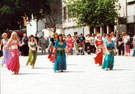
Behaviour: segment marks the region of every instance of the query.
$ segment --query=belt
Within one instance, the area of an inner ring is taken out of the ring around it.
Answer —
[[[57,50],[64,50],[64,48],[57,48]]]

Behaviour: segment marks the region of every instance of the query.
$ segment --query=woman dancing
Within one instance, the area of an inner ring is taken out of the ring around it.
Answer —
[[[54,71],[55,73],[58,69],[58,72],[60,69],[62,73],[64,69],[65,71],[66,69],[66,54],[65,56],[66,48],[66,44],[63,40],[63,38],[61,34],[58,36],[58,41],[56,41],[54,48],[55,48],[53,52],[55,51],[56,48],[56,57],[54,65]],[[54,54],[55,53],[53,53],[53,54]]]
[[[97,40],[95,40],[96,51],[97,55],[94,59],[95,60],[95,64],[99,64],[99,66],[102,66],[103,54],[103,42],[100,34],[97,34]]]
[[[2,66],[5,64],[7,64],[10,59],[10,53],[7,47],[6,49],[5,46],[7,45],[8,41],[7,34],[5,33],[2,34],[3,39],[1,41],[1,46],[4,46],[3,47],[3,53]],[[0,51],[1,49],[1,48],[0,46]],[[5,48],[5,49],[4,50],[4,48]]]
[[[53,38],[51,38],[48,48],[47,48],[48,50],[50,49],[50,52],[48,57],[50,61],[53,63],[55,62],[55,58],[56,58],[56,50],[54,51],[54,55],[52,53],[54,49],[54,46],[57,40],[58,41],[58,34],[57,33],[54,34]],[[50,48],[51,48],[51,49]]]
[[[105,55],[104,61],[102,67],[104,69],[107,71],[108,69],[112,70],[114,65],[114,52],[113,51],[114,47],[114,43],[111,39],[111,37],[108,33],[107,35],[107,39],[105,47],[106,52]]]
[[[68,52],[72,55],[73,55],[73,53],[74,41],[70,34],[68,34],[67,40],[66,40]]]
[[[29,63],[32,67],[33,70],[34,68],[37,57],[37,48],[39,48],[37,47],[42,48],[38,46],[37,42],[33,35],[30,35],[29,38],[28,47],[29,45],[29,55],[28,60],[26,64],[28,66]]]
[[[7,62],[7,66],[8,70],[12,70],[10,71],[14,72],[14,74],[18,74],[19,72],[20,67],[19,58],[19,52],[18,48],[19,42],[17,35],[16,31],[15,33],[14,31],[11,35],[11,36],[7,44],[4,48],[5,49],[9,48],[10,54],[10,59],[8,63]]]

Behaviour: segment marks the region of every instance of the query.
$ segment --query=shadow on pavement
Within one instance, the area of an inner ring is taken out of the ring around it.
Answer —
[[[69,66],[78,66],[78,64],[66,64]]]
[[[20,73],[17,75],[39,75],[43,73],[41,73]]]
[[[65,72],[61,72],[64,73],[82,73],[86,71],[63,71]]]
[[[132,69],[114,69],[111,71],[132,71]]]
[[[33,69],[52,69],[52,67],[36,67]]]

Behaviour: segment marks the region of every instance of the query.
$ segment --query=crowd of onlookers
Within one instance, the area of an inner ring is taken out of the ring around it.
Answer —
[[[73,36],[69,35],[71,34],[65,35],[63,33],[63,39],[66,43],[67,45],[68,53],[72,55],[74,54],[78,55],[91,54],[97,53],[96,52],[95,40],[98,38],[96,38],[96,34],[88,34],[85,36],[82,34],[79,35],[77,34]],[[131,53],[131,47],[134,48],[133,56],[135,56],[135,34],[133,38],[131,38],[131,36],[126,33],[121,33],[117,31],[118,32],[111,32],[110,34],[115,44],[115,51],[116,55],[123,56],[129,56],[131,55],[130,51]],[[36,36],[38,35],[36,33],[35,36],[34,36],[37,41],[38,45],[42,48],[38,50],[41,50],[41,54],[45,54],[44,55],[48,54],[48,52],[49,52],[47,48],[48,48],[50,42],[52,37],[50,36],[46,37],[42,36],[40,38]],[[22,45],[23,46],[19,47],[20,53],[20,55],[24,56],[28,56],[29,49],[28,44],[29,39],[26,34],[25,32],[23,35],[23,37],[19,38],[19,40]],[[103,42],[104,40],[104,44],[105,44],[106,38],[106,34],[103,34],[102,37]]]

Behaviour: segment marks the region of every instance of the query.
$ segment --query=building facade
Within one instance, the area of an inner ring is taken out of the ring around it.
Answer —
[[[63,16],[63,30],[65,34],[69,34],[73,35],[77,32],[78,34],[83,33],[85,35],[91,33],[95,33],[93,34],[100,33],[102,34],[105,33],[113,32],[117,30],[120,32],[127,32],[131,34],[132,35],[134,35],[135,33],[135,0],[119,0],[119,2],[117,3],[119,3],[121,7],[119,11],[118,10],[119,17],[117,21],[117,24],[116,25],[108,26],[103,26],[105,27],[98,26],[91,29],[90,30],[88,26],[82,27],[77,27],[77,25],[74,21],[74,18],[69,18],[68,15],[67,11],[68,11],[64,4],[63,2],[63,8],[62,12]]]

